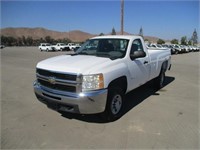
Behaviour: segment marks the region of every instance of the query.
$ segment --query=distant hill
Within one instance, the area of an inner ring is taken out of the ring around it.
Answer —
[[[43,28],[5,28],[0,30],[1,35],[7,36],[11,36],[17,38],[15,37],[20,37],[24,36],[27,37],[29,36],[35,39],[45,38],[46,36],[50,36],[54,39],[61,39],[68,38],[72,40],[77,42],[84,41],[89,38],[95,36],[89,33],[83,32],[78,30],[67,32],[62,32],[54,31]]]
[[[76,30],[68,32],[61,32],[50,30],[43,28],[2,28],[4,29],[0,29],[0,34],[6,36],[10,36],[15,37],[15,38],[24,36],[27,37],[29,36],[35,39],[45,38],[46,36],[50,36],[54,39],[61,39],[68,38],[73,41],[76,42],[81,42],[86,40],[92,37],[96,36],[98,35],[92,34],[78,30]],[[143,38],[147,39],[152,42],[157,42],[157,40],[160,39],[156,37],[146,36]],[[130,33],[126,32],[123,33],[126,35],[131,35]],[[117,34],[120,34],[120,32],[117,32]]]

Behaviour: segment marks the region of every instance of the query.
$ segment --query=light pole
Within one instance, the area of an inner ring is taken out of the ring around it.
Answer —
[[[121,0],[121,35],[125,34],[124,33],[124,0]]]

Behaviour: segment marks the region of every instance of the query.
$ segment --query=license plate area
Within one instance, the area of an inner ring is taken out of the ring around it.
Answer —
[[[59,111],[73,112],[74,111],[74,107],[73,106],[65,105],[53,102],[48,102],[47,105],[47,107],[54,110]]]

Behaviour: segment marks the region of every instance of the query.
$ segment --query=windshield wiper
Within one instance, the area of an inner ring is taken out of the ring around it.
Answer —
[[[106,57],[110,58],[110,55],[106,53],[97,53],[96,56],[99,57]]]
[[[80,55],[88,55],[88,53],[86,52],[80,52],[76,54]]]
[[[88,55],[88,53],[84,52],[81,52],[77,53],[71,54],[71,56],[82,55]]]

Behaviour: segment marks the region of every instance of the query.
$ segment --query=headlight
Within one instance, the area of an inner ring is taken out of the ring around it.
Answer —
[[[82,91],[84,91],[95,90],[104,88],[104,83],[103,74],[97,74],[93,75],[84,75],[83,78],[82,87]]]

